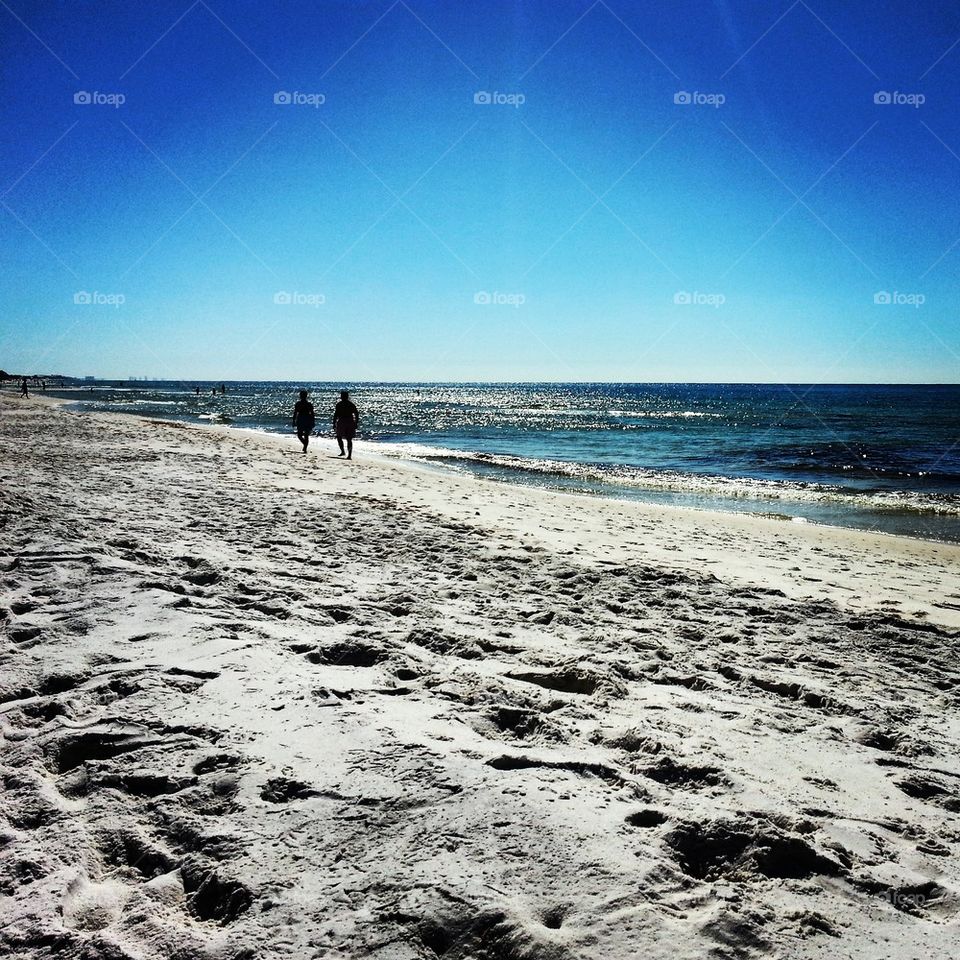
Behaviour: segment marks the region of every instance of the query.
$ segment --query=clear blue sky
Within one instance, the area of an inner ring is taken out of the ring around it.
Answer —
[[[0,223],[4,280],[0,336],[0,367],[115,377],[444,380],[960,381],[960,202],[960,9],[941,3],[706,0],[651,5],[621,0],[355,0],[348,2],[43,3],[0,2],[1,84]],[[523,103],[474,103],[479,91],[522,96]],[[294,95],[324,102],[274,103],[279,91]],[[79,92],[125,102],[74,103]],[[681,91],[709,103],[674,103]],[[906,102],[874,103],[881,90]]]

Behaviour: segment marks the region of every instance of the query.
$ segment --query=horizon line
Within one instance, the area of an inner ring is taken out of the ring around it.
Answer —
[[[547,380],[538,379],[528,380],[384,380],[270,379],[178,378],[77,376],[64,374],[15,374],[10,379],[52,379],[76,381],[80,383],[106,383],[125,384],[132,383],[229,384],[271,383],[284,384],[339,384],[348,383],[361,386],[374,385],[422,385],[429,386],[458,385],[635,385],[664,386],[675,385],[734,386],[943,386],[960,387],[960,381],[862,381],[742,380]]]

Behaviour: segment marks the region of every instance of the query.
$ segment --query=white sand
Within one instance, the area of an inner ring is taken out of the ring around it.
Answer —
[[[778,521],[582,498],[445,475],[374,457],[362,442],[353,464],[334,459],[326,441],[303,457],[295,440],[102,415],[52,414],[50,401],[1,397],[3,644],[0,678],[0,954],[21,957],[340,957],[550,960],[651,957],[944,958],[957,956],[960,931],[958,650],[960,547]]]

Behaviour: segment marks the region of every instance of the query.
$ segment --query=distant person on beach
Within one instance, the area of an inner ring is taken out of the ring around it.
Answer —
[[[344,390],[340,392],[340,399],[335,408],[333,419],[333,425],[340,451],[339,456],[344,456],[348,459],[352,459],[353,440],[360,420],[357,408],[349,399],[348,391]],[[343,446],[346,440],[346,452]]]
[[[306,390],[301,390],[293,412],[293,424],[297,431],[298,438],[302,444],[304,454],[307,454],[309,439],[315,425],[315,413],[313,404],[308,401],[308,394]]]
[[[21,383],[21,388],[20,393],[21,397],[28,397],[29,395],[27,379],[23,379]]]

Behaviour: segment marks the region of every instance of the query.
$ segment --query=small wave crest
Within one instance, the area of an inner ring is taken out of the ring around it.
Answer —
[[[551,478],[582,483],[586,489],[607,488],[611,494],[617,487],[710,498],[850,504],[874,510],[938,514],[960,517],[960,497],[954,495],[890,490],[861,491],[824,484],[713,475],[704,475],[617,465],[590,464],[457,450],[420,444],[396,442],[376,445],[385,455],[454,467],[492,475],[500,474],[502,479],[542,477],[547,484]]]

